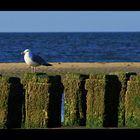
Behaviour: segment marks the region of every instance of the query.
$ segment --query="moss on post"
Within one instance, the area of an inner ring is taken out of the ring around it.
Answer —
[[[101,79],[101,80],[105,78],[105,73],[90,73],[89,78],[90,79]]]
[[[23,83],[27,83],[23,86],[25,86],[25,108],[26,112],[25,119],[25,128],[39,128],[56,127],[60,127],[61,125],[61,99],[63,88],[62,84],[61,83],[61,77],[59,76],[49,76],[45,74],[38,74],[32,75],[32,74],[28,76],[27,74],[23,81]],[[27,82],[26,80],[27,78]]]
[[[8,98],[10,90],[10,85],[7,80],[6,78],[0,77],[0,128],[6,128],[7,117],[8,113]]]
[[[86,91],[84,87],[85,87],[85,80],[87,77],[87,75],[85,75],[69,73],[70,74],[66,74],[63,80],[64,90],[64,121],[63,125],[66,126],[85,126],[86,118]]]
[[[27,116],[26,118],[27,112],[26,108],[27,106],[27,101],[26,103],[27,99],[28,95],[27,97],[28,94],[26,94],[27,92],[28,83],[31,82],[37,82],[37,76],[39,75],[41,78],[43,75],[47,75],[44,73],[26,73],[22,75],[21,76],[21,82],[23,85],[24,91],[23,89],[24,98],[23,102],[23,106],[22,111],[23,109],[22,122],[22,128],[26,128],[27,126],[27,118],[26,120]]]
[[[140,126],[140,78],[139,74],[138,76],[133,76],[135,75],[131,76],[129,81],[128,82],[127,90],[125,98],[125,125],[128,128],[139,128]]]
[[[135,73],[114,72],[107,75],[102,74],[104,73],[94,74],[90,74],[89,78],[90,79],[86,80],[86,89],[88,90],[87,99],[87,119],[86,126],[89,127],[121,127],[125,125],[125,105],[124,107],[125,101],[125,95],[127,87],[127,81],[131,75]]]
[[[86,114],[87,112],[86,119],[86,127],[89,128],[103,127],[103,118],[104,120],[103,115],[105,106],[104,105],[105,83],[105,75],[103,74],[90,74],[90,78],[86,80],[86,84],[85,86],[88,91],[87,94],[87,109]]]
[[[120,87],[119,84],[117,89],[120,88],[120,91],[118,91],[118,96],[115,98],[117,102],[117,98],[118,100],[118,106],[116,112],[117,110],[117,119],[116,117],[117,121],[117,126],[120,127],[125,127],[125,96],[127,88],[127,82],[129,79],[131,75],[136,75],[136,73],[132,72],[127,72],[129,73],[123,72],[115,72],[110,74],[115,75],[118,77],[118,82],[116,83],[120,83]]]
[[[20,82],[20,79],[15,77],[1,77],[0,80],[0,128],[19,128],[21,127],[22,113],[22,102],[23,96],[22,92],[23,92],[22,86]]]

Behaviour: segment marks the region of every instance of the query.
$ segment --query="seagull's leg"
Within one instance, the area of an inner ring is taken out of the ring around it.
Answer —
[[[35,74],[36,70],[36,67],[33,67],[33,71]]]
[[[32,68],[33,67],[29,66],[30,71],[32,72]]]
[[[34,67],[31,66],[31,73],[34,73]]]
[[[36,67],[34,67],[35,72],[34,70],[35,74],[36,72]]]
[[[33,67],[31,65],[31,74],[33,71]]]

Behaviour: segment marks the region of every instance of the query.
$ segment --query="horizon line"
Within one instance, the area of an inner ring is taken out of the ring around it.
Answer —
[[[133,33],[140,32],[140,31],[14,31],[16,32],[12,31],[5,31],[1,32],[0,30],[0,33],[100,33],[98,32],[103,33],[107,32],[111,33],[118,32],[119,33],[124,32],[122,33],[127,32],[132,32]]]

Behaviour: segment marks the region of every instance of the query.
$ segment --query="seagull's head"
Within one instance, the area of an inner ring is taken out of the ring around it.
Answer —
[[[22,52],[21,53],[21,54],[25,54],[31,52],[29,51],[31,50],[27,49]]]

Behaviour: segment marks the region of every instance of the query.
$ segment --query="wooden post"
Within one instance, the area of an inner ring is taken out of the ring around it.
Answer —
[[[85,89],[85,80],[87,77],[88,76],[84,75],[70,73],[68,75],[67,73],[64,79],[63,78],[64,92],[64,121],[63,125],[66,126],[85,126],[86,116],[86,95],[87,91]]]
[[[61,98],[63,90],[63,88],[61,82],[61,77],[59,76],[49,76],[45,74],[37,74],[33,75],[29,74],[30,75],[26,75],[23,81],[24,81],[25,85],[25,126],[23,127],[28,128],[39,128],[56,127],[60,127],[61,125]],[[27,78],[27,82],[25,82],[26,80]]]

